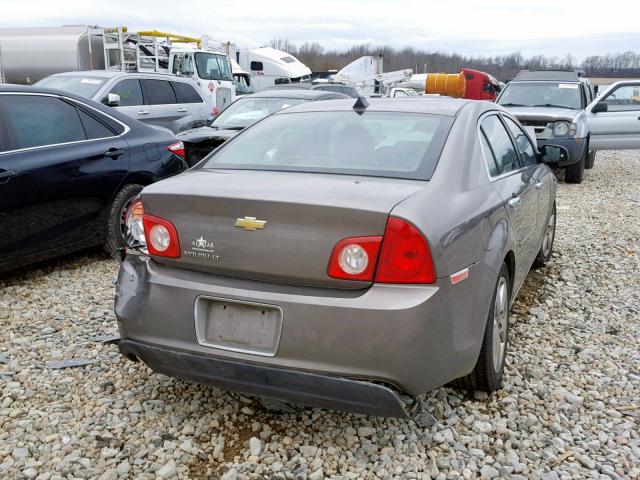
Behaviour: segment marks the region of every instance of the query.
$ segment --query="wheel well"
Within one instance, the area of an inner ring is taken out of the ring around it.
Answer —
[[[513,251],[509,250],[505,258],[504,262],[506,263],[509,274],[510,291],[513,295],[513,290],[515,271],[515,255]]]
[[[144,186],[150,185],[156,181],[153,177],[148,175],[142,174],[132,174],[134,175],[127,176],[121,186],[121,188],[127,185],[134,184],[138,184]]]

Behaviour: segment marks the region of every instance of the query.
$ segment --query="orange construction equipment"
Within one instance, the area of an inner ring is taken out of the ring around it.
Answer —
[[[466,81],[464,73],[461,72],[457,74],[435,73],[429,73],[426,78],[425,93],[430,94],[436,94],[458,98],[465,98],[466,88]]]

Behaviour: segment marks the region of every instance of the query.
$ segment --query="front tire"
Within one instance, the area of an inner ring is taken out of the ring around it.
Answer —
[[[506,263],[503,263],[496,281],[491,306],[486,323],[480,354],[473,371],[468,375],[457,380],[456,384],[468,390],[484,391],[489,393],[501,388],[508,343],[510,299],[511,290],[509,273]]]
[[[542,245],[534,261],[533,266],[535,268],[543,267],[549,260],[551,258],[555,236],[556,222],[556,204],[554,203],[546,225]]]
[[[583,182],[584,176],[585,165],[589,154],[585,152],[580,161],[574,164],[568,166],[565,170],[565,183],[574,183],[578,184]]]
[[[112,255],[118,250],[123,249],[126,245],[126,214],[129,207],[135,198],[139,195],[143,188],[143,185],[134,184],[130,184],[121,189],[116,195],[108,211],[106,230],[106,237],[103,246],[106,252]]]
[[[585,165],[585,169],[591,169],[593,168],[595,163],[596,151],[590,151],[586,159]]]

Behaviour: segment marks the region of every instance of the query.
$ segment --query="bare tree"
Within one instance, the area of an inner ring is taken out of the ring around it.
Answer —
[[[526,58],[518,51],[509,54],[490,57],[480,56],[466,56],[455,53],[433,52],[410,47],[399,49],[387,46],[356,45],[344,50],[326,50],[319,42],[306,42],[299,45],[285,38],[270,40],[269,46],[292,54],[315,71],[324,71],[341,68],[361,56],[383,54],[385,61],[385,71],[411,68],[417,72],[422,73],[426,64],[426,72],[435,72],[456,73],[465,67],[481,70],[491,74],[502,80],[514,78],[521,69],[583,69],[589,76],[603,76],[632,77],[640,75],[640,53],[629,51],[612,54],[589,56],[579,64],[570,52],[561,58],[538,55]]]

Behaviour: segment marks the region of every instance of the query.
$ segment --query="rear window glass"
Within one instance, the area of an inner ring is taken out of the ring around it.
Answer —
[[[422,114],[382,112],[367,112],[362,115],[350,111],[346,112],[312,112],[284,114],[272,116],[257,124],[219,150],[199,167],[312,172],[361,175],[428,180],[434,172],[445,138],[452,122],[450,117]]]
[[[177,100],[177,103],[203,103],[202,99],[195,90],[192,86],[186,83],[178,82],[171,82],[175,92]]]
[[[303,99],[298,99],[258,97],[247,96],[237,100],[221,113],[211,124],[212,127],[220,129],[242,129],[275,112],[303,102]]]
[[[57,89],[91,99],[98,91],[107,79],[105,78],[87,76],[65,75],[59,76],[50,76],[39,81],[35,84],[40,87],[52,88]]]

